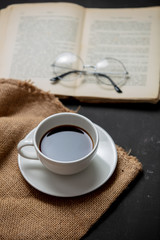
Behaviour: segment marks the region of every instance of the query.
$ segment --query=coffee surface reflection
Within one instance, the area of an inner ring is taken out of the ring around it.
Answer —
[[[39,150],[46,156],[50,158],[58,161],[67,162],[77,160],[89,154],[92,150],[94,146],[93,143],[92,139],[88,133],[83,129],[79,127],[72,125],[62,125],[51,129],[45,133],[40,142]]]

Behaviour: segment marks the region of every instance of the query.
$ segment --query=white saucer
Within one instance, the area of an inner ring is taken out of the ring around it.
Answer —
[[[18,154],[18,164],[21,172],[26,181],[35,188],[40,191],[47,194],[60,197],[73,197],[82,195],[90,192],[98,188],[103,184],[110,178],[114,171],[117,164],[117,153],[115,145],[112,139],[108,133],[103,129],[99,126],[95,124],[96,127],[99,133],[99,145],[97,153],[94,159],[88,168],[77,174],[67,176],[55,174],[50,171],[44,167],[40,161],[36,160],[31,160],[24,158]],[[25,138],[31,138],[35,130],[34,128]],[[31,147],[26,147],[26,151],[31,151],[34,149]]]

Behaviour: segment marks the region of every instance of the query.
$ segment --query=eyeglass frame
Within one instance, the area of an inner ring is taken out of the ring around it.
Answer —
[[[118,93],[122,93],[122,91],[112,79],[111,77],[106,74],[94,71],[92,72],[90,72],[86,70],[79,70],[73,69],[75,70],[68,71],[57,76],[50,79],[53,83],[55,83],[60,80],[64,77],[70,74],[75,73],[79,73],[85,75],[91,74],[96,76],[96,77],[98,76],[107,78],[110,82],[116,91]],[[118,61],[122,66],[123,67],[125,79],[129,77],[129,73],[126,68],[122,61],[121,61],[118,59],[110,57],[107,57],[103,59],[110,59]],[[75,55],[76,57],[80,59],[83,64],[83,69],[88,68],[92,68],[96,70],[96,66],[90,65],[85,65],[82,60],[79,56]],[[56,65],[54,62],[51,66],[55,67]],[[64,68],[66,67],[56,66],[60,68]],[[102,82],[101,79],[100,81]],[[105,84],[104,81],[103,83]]]

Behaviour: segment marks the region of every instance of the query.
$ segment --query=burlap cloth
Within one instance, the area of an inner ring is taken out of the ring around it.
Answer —
[[[0,199],[0,239],[11,240],[20,240],[33,239],[41,240],[52,239],[56,240],[67,239],[80,239],[110,206],[115,200],[142,169],[141,163],[134,157],[129,155],[121,148],[117,146],[118,154],[118,164],[116,170],[110,180],[96,191],[80,197],[70,198],[63,198],[51,196],[40,192],[29,185],[22,176],[18,167],[17,158],[17,143],[28,134],[41,120],[50,115],[59,112],[69,111],[54,95],[43,92],[35,87],[30,83],[13,80],[5,80],[1,79],[0,82]]]

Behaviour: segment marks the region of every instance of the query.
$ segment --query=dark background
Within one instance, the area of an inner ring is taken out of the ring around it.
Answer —
[[[79,4],[86,7],[91,7],[98,8],[96,7],[105,8],[118,8],[135,7],[139,7],[152,6],[156,6],[160,5],[160,1],[158,0],[79,0],[75,1],[71,0],[55,1],[47,1],[39,0],[41,1],[35,0],[27,0],[29,1],[21,0],[0,0],[0,8],[3,8],[7,6],[8,5],[16,3],[25,3],[44,2],[70,2]]]
[[[83,240],[144,240],[160,240],[160,103],[156,104],[141,103],[101,104],[83,104],[71,99],[71,100],[62,102],[67,106],[75,110],[80,105],[81,107],[79,113],[89,117],[94,122],[106,130],[111,135],[115,142],[127,151],[131,150],[131,154],[137,157],[143,165],[143,171],[128,187],[113,204],[110,208],[91,229],[83,238]],[[160,5],[160,1],[156,0],[137,0],[133,1],[127,0],[92,0],[88,1],[82,0],[77,1],[72,1],[87,7],[93,7],[116,8],[155,6]],[[0,8],[3,8],[12,3],[17,3],[46,2],[44,1],[12,1],[0,0]],[[51,3],[55,1],[47,1]]]

